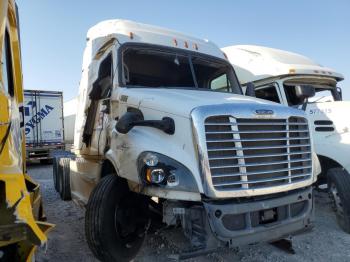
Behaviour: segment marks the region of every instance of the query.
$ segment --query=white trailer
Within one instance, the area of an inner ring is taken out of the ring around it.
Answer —
[[[66,147],[66,149],[70,148],[73,144],[74,140],[74,130],[76,114],[78,109],[77,98],[74,98],[65,102],[64,103],[63,109],[64,123],[64,139]]]
[[[319,177],[318,184],[328,184],[330,195],[333,200],[339,224],[346,232],[350,233],[350,160],[349,156],[350,148],[350,122],[348,114],[350,114],[350,101],[342,101],[342,93],[337,84],[344,79],[343,75],[330,68],[322,66],[306,57],[295,53],[261,46],[239,45],[237,46],[230,46],[222,49],[225,53],[234,67],[241,84],[245,87],[250,81],[255,85],[256,97],[293,107],[305,110],[311,125],[311,129],[314,139],[315,149],[321,163],[322,173]]]
[[[99,23],[88,31],[78,98],[78,104],[75,125],[73,157],[54,158],[54,179],[56,188],[64,200],[72,199],[86,207],[85,231],[88,244],[95,256],[102,261],[130,261],[135,257],[142,244],[150,224],[158,218],[163,222],[162,226],[182,225],[185,235],[189,238],[193,252],[184,256],[207,252],[220,246],[234,246],[265,241],[274,241],[309,229],[312,225],[313,198],[312,187],[318,173],[317,158],[313,153],[312,137],[305,112],[251,97],[244,96],[232,67],[218,47],[211,42],[162,28],[123,20],[110,20]]]
[[[52,160],[52,151],[64,149],[64,134],[63,111],[63,96],[62,92],[56,91],[26,90],[24,90],[24,119],[25,127],[26,149],[26,155],[27,161],[38,160],[42,162],[47,162]]]

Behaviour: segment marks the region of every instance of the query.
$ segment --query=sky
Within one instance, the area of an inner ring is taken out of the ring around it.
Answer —
[[[74,98],[78,93],[78,88],[81,74],[82,56],[86,41],[86,33],[89,28],[102,20],[111,19],[127,19],[168,28],[198,37],[208,39],[216,43],[220,47],[231,45],[244,44],[260,45],[282,49],[302,54],[325,66],[330,67],[343,74],[346,79],[338,84],[343,90],[344,99],[350,100],[350,1],[344,0],[327,1],[315,0],[304,1],[300,0],[286,1],[260,0],[218,0],[214,1],[184,0],[169,1],[163,0],[133,0],[121,1],[63,0],[59,1],[39,0],[32,1],[24,0],[17,0],[19,10],[21,31],[23,76],[25,89],[55,90],[64,91],[64,101]]]

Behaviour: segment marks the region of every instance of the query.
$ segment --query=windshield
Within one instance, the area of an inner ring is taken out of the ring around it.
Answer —
[[[325,86],[313,85],[315,89],[315,96],[308,98],[308,103],[325,102],[331,102],[335,101],[334,96],[334,92],[335,88],[330,86]],[[295,85],[293,85],[287,84],[289,85],[283,84],[286,96],[289,106],[298,105],[299,105],[303,104],[304,100],[300,98],[296,95],[295,89]]]
[[[224,60],[183,50],[178,50],[163,48],[135,46],[125,48],[122,54],[122,74],[121,85],[131,87],[173,88],[194,89],[198,89],[212,91],[227,92],[241,94],[241,90],[238,82],[231,65]]]
[[[333,102],[334,100],[333,96],[332,89],[319,88],[317,89],[316,87],[315,92],[316,92],[314,97],[309,98],[308,100],[310,103],[315,102]]]

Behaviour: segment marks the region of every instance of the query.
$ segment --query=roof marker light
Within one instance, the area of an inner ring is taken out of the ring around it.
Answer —
[[[193,48],[196,50],[198,50],[198,45],[195,43],[193,43]]]
[[[134,36],[133,32],[129,32],[129,38],[132,39],[134,38]]]
[[[186,48],[190,47],[188,46],[188,42],[186,40],[184,43],[185,48]]]
[[[293,68],[289,69],[289,71],[290,74],[295,74],[296,72],[297,71]]]
[[[176,39],[174,37],[173,42],[175,46],[178,46],[178,43]]]
[[[328,74],[331,75],[332,75],[332,72],[328,71]]]
[[[315,73],[319,73],[319,71],[318,70],[314,70]]]
[[[228,58],[225,52],[222,52],[225,58],[228,59]]]
[[[321,72],[324,74],[326,74],[326,72],[324,71]]]

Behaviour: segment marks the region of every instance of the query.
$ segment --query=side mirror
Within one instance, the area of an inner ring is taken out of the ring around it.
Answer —
[[[295,86],[295,92],[296,96],[302,100],[305,100],[311,97],[315,96],[315,88],[311,85],[299,85]]]
[[[246,88],[245,95],[247,96],[256,97],[255,90],[255,86],[252,82],[248,82],[246,86]]]
[[[332,89],[332,94],[335,101],[342,101],[342,89],[339,87],[334,88],[336,89]]]
[[[310,85],[298,85],[296,86],[295,87],[295,93],[298,98],[303,101],[303,104],[301,109],[305,111],[307,106],[308,100],[308,98],[315,96],[315,90],[314,86]]]
[[[132,112],[126,112],[118,121],[116,125],[116,127],[117,131],[123,134],[125,134],[129,132],[135,125],[135,123],[145,120],[141,112],[139,111],[134,111]]]
[[[116,127],[117,131],[123,134],[125,134],[129,132],[133,127],[138,126],[143,126],[152,127],[161,130],[167,134],[171,135],[175,133],[175,123],[173,119],[169,117],[165,117],[161,120],[144,120],[144,118],[142,112],[137,109],[134,109],[134,110],[126,112],[118,121],[116,125]]]

